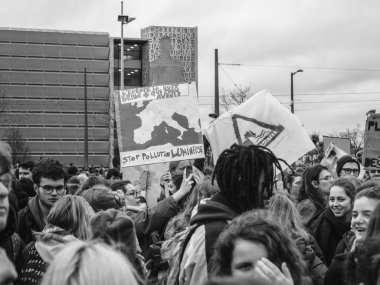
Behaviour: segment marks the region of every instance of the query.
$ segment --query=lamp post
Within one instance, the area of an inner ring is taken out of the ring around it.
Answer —
[[[296,73],[300,72],[304,72],[302,71],[304,70],[300,69],[295,72],[291,72],[291,99],[290,103],[291,111],[294,115],[294,99],[293,84],[293,77]]]
[[[120,56],[120,90],[123,90],[124,88],[124,47],[123,28],[124,24],[127,24],[131,22],[137,18],[126,16],[128,15],[123,15],[123,1],[121,1],[121,15],[118,16],[118,21],[122,22],[121,23],[121,37]]]

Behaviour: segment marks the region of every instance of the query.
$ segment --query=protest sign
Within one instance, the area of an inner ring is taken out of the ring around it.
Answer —
[[[332,142],[331,141],[325,152],[325,153],[324,157],[320,163],[322,165],[327,167],[332,174],[334,174],[335,178],[337,178],[338,177],[336,172],[337,162],[339,159],[347,154],[346,152],[337,146]],[[360,168],[360,172],[358,176],[359,180],[363,178],[365,174],[365,171],[362,165],[359,162]]]
[[[205,134],[212,148],[215,160],[223,150],[228,148],[234,143],[242,145],[249,145],[254,144],[268,147],[278,157],[283,159],[290,164],[294,162],[306,153],[315,148],[315,146],[306,131],[297,117],[295,116],[266,90],[262,90],[254,95],[242,104],[225,113],[211,123],[205,130]]]
[[[367,117],[366,124],[364,142],[364,148],[363,155],[364,167],[368,170],[380,170],[380,114],[371,114]]]
[[[115,109],[118,133],[121,166],[124,167],[180,160],[200,158],[204,158],[204,153],[195,83],[189,84],[173,84],[130,89],[114,92],[115,100]]]
[[[323,136],[323,142],[324,152],[326,152],[326,151],[329,146],[331,142],[336,146],[338,147],[346,153],[348,154],[351,153],[351,142],[349,138],[336,137],[328,136]]]

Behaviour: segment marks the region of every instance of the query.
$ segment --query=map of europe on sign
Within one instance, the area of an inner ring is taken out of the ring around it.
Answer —
[[[195,83],[189,84],[176,84],[162,85],[129,89],[114,92],[119,146],[121,166],[124,167],[180,160],[200,158],[204,158],[204,152]]]

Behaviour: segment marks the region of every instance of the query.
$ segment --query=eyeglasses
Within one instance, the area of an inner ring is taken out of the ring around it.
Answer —
[[[56,187],[49,185],[39,185],[39,187],[41,187],[47,195],[48,194],[52,194],[54,189],[55,189],[57,194],[61,195],[65,193],[65,187],[62,185],[54,186]]]
[[[342,169],[345,173],[346,174],[351,174],[351,173],[355,175],[359,174],[359,169],[343,168]]]
[[[317,180],[324,180],[328,181],[329,180],[333,180],[333,177],[331,176],[326,176]]]

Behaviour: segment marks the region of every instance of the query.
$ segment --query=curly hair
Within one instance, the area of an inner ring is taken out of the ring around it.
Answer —
[[[230,201],[233,208],[238,214],[256,208],[264,208],[264,199],[272,196],[274,183],[273,178],[277,167],[280,171],[284,183],[284,177],[282,168],[279,162],[280,160],[287,164],[286,162],[276,157],[271,150],[265,147],[256,145],[244,146],[233,144],[230,148],[223,151],[220,155],[217,160],[212,178],[213,184],[216,178],[217,184],[220,189],[222,194]]]
[[[232,273],[231,268],[233,254],[236,240],[241,239],[262,244],[266,249],[268,253],[268,259],[278,267],[281,268],[281,264],[285,261],[290,271],[295,285],[300,285],[304,276],[305,270],[305,265],[299,251],[293,243],[288,235],[281,230],[275,223],[271,221],[268,212],[263,210],[253,210],[245,213],[235,218],[217,240],[213,256],[211,260],[211,274],[217,277],[226,276],[231,276]]]
[[[68,179],[68,175],[63,166],[59,161],[51,159],[44,159],[40,161],[34,166],[34,167],[32,171],[33,182],[38,185],[41,181],[42,177],[54,180],[57,180],[64,179],[65,184],[66,183]]]

